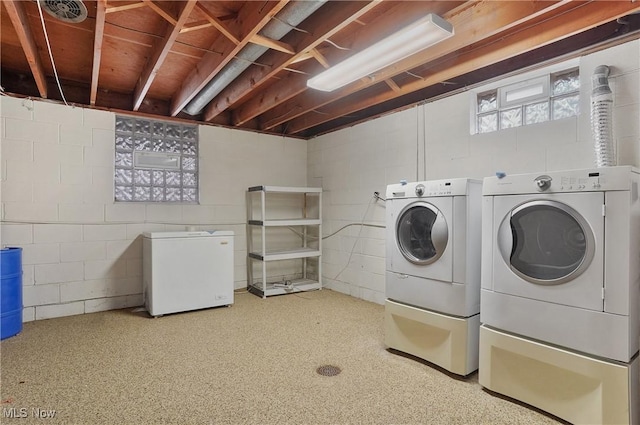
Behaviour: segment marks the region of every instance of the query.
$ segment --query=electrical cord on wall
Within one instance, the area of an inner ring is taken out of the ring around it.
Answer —
[[[66,106],[69,106],[63,92],[57,70],[55,64],[49,39],[45,24],[44,17],[42,11],[40,0],[35,1],[37,4],[41,22],[49,55],[54,73],[55,79],[61,95],[63,101]]]

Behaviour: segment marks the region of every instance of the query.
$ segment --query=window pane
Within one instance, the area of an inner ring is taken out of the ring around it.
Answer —
[[[133,188],[130,186],[120,186],[116,185],[115,188],[115,200],[118,201],[131,201],[132,199]]]
[[[165,182],[164,173],[164,171],[154,170],[153,169],[152,178],[152,182],[154,186],[163,186]]]
[[[143,120],[136,120],[135,123],[135,132],[138,133],[143,133],[147,134],[150,133],[151,129],[151,124],[149,121]]]
[[[149,201],[151,198],[150,193],[150,187],[142,186],[135,187],[134,195],[134,199],[137,201]]]
[[[118,185],[131,185],[132,183],[132,170],[128,169],[116,169],[115,172],[115,184]]]
[[[164,123],[156,122],[154,122],[153,125],[153,135],[157,137],[164,137]]]
[[[172,124],[167,124],[166,127],[165,131],[166,131],[165,135],[168,137],[175,138],[180,138],[182,133],[180,128],[181,126],[180,125]]]
[[[151,183],[151,171],[149,170],[140,170],[136,169],[135,171],[134,169],[134,184],[137,185],[150,185]]]
[[[553,100],[553,119],[555,120],[569,117],[573,116],[577,116],[579,112],[579,95],[575,95],[556,99]]]
[[[130,151],[133,150],[133,140],[131,136],[125,135],[117,135],[116,138],[116,149],[121,150],[126,150]]]
[[[197,136],[197,127],[185,127],[183,130],[183,136],[182,134],[183,139],[190,140],[195,140]]]
[[[578,69],[570,72],[562,74],[558,74],[552,77],[553,81],[553,94],[556,95],[565,94],[577,91],[579,91],[580,86],[579,73]]]
[[[478,96],[478,113],[481,113],[491,111],[497,109],[497,90],[492,92],[488,93]]]
[[[194,157],[183,157],[182,160],[182,169],[192,171],[196,169],[196,158]]]
[[[183,173],[183,186],[193,187],[197,185],[196,175],[192,173]]]
[[[135,150],[142,151],[150,151],[152,148],[151,140],[147,137],[141,136],[139,136],[134,139],[135,145]]]
[[[154,138],[151,142],[151,149],[155,152],[163,152],[167,151],[164,149],[164,142],[162,139],[158,139]]]
[[[497,131],[498,127],[497,126],[498,121],[496,112],[488,114],[482,115],[478,117],[478,133],[486,133],[490,132]]]
[[[180,176],[180,172],[176,172],[168,171],[166,173],[166,184],[169,186],[180,186],[181,181]]]
[[[166,200],[176,202],[181,200],[181,192],[179,188],[167,188],[166,191]]]
[[[501,129],[505,129],[510,128],[517,127],[522,125],[522,107],[515,108],[506,110],[500,112],[500,121]]]
[[[184,141],[183,144],[183,153],[189,155],[196,155],[197,153],[196,143],[194,142],[188,141]]]
[[[544,122],[549,120],[549,101],[538,103],[525,106],[525,122],[527,125],[532,124]]]
[[[117,132],[121,132],[132,133],[133,129],[133,124],[134,120],[129,118],[117,117],[116,120],[116,130]]]
[[[184,195],[184,199],[182,199],[186,202],[192,202],[196,201],[196,193],[197,195],[196,189],[184,189],[183,193]]]
[[[165,192],[164,188],[160,187],[153,187],[152,190],[152,200],[155,201],[163,201],[165,200],[164,193]]]
[[[131,167],[133,163],[133,154],[130,152],[117,152],[116,150],[115,157],[115,165],[118,166],[127,167]]]
[[[163,151],[167,152],[180,153],[181,147],[181,142],[176,140],[167,140],[165,143],[165,150]]]

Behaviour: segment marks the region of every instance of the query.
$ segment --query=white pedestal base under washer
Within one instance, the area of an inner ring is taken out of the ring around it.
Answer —
[[[467,375],[477,369],[480,290],[481,182],[469,179],[450,179],[391,185],[387,187],[386,221],[387,225],[386,254],[386,275],[385,342],[387,347],[414,355],[459,375]]]

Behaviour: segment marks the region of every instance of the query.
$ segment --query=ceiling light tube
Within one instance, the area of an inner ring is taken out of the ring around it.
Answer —
[[[323,91],[333,91],[361,78],[368,76],[379,70],[421,51],[454,35],[453,25],[433,13],[428,15],[373,45],[349,57],[343,61],[307,81],[308,87]]]

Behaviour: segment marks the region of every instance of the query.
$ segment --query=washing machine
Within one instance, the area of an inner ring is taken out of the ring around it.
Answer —
[[[638,358],[640,330],[640,207],[638,196],[639,172],[632,167],[620,166],[485,178],[483,183],[482,216],[482,251],[480,365],[479,382],[485,387],[528,403],[573,422],[601,422],[633,423],[637,418],[638,390]],[[623,403],[623,422],[618,412]],[[588,410],[590,417],[583,416]]]
[[[388,348],[407,353],[428,361],[458,375],[467,375],[477,369],[480,296],[480,270],[482,181],[458,178],[452,179],[395,184],[387,186],[386,199],[386,270],[385,343]]]

